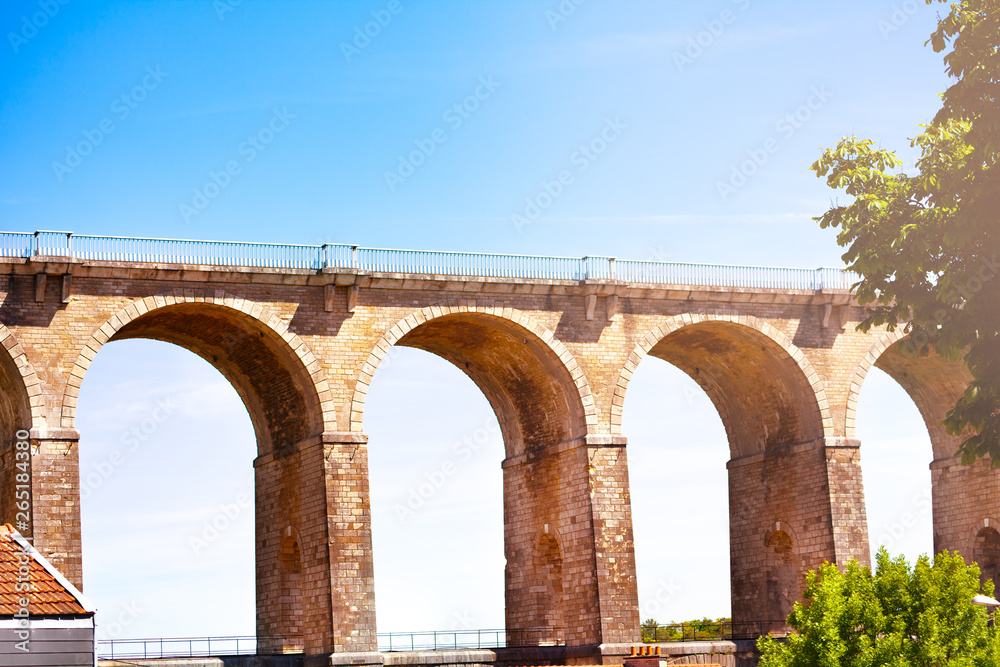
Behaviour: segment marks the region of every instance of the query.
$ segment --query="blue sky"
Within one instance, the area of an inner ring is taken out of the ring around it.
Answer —
[[[836,195],[807,169],[823,149],[847,134],[869,137],[913,160],[907,141],[933,115],[947,82],[940,57],[923,45],[943,5],[906,2],[623,1],[451,2],[92,2],[6,2],[0,12],[0,228],[12,231],[56,229],[95,234],[375,246],[809,267],[841,265],[833,233],[812,223]],[[83,474],[91,474],[118,449],[129,429],[156,424],[84,501],[86,592],[99,605],[105,635],[250,634],[253,630],[253,513],[238,511],[227,529],[196,554],[188,539],[252,488],[253,431],[235,393],[215,371],[186,351],[147,341],[122,341],[103,349],[85,380],[78,410]],[[405,349],[376,377],[366,417],[371,453],[379,630],[500,626],[503,620],[500,446],[486,401],[447,362]],[[704,394],[676,369],[651,358],[640,367],[626,403],[642,608],[662,621],[729,613],[725,446],[721,423]],[[913,405],[892,381],[874,372],[864,388],[859,416],[871,533],[911,556],[931,548],[930,519],[918,497],[929,487],[930,444]],[[485,444],[411,521],[399,522],[392,506],[449,456],[455,442],[481,431]],[[531,205],[563,173],[569,177],[550,204],[523,225]],[[677,533],[705,546],[700,554],[681,548]],[[757,157],[750,176],[733,178],[733,169]],[[153,419],[158,402],[176,405],[162,422]],[[402,400],[414,384],[426,388],[425,397]],[[906,514],[916,514],[915,526],[896,529]],[[690,494],[705,500],[691,511]]]

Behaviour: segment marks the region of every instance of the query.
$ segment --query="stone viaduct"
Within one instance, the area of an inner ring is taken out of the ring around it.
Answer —
[[[301,649],[313,656],[339,654],[337,665],[378,663],[367,464],[366,393],[381,360],[395,344],[439,354],[465,372],[484,393],[498,416],[506,449],[503,470],[506,573],[506,627],[511,636],[529,628],[533,644],[565,644],[578,661],[611,660],[618,647],[639,640],[639,615],[633,550],[626,439],[621,427],[622,408],[634,370],[651,354],[681,368],[705,390],[720,413],[729,438],[730,538],[733,617],[737,622],[782,619],[802,587],[805,572],[825,561],[870,560],[855,414],[860,388],[873,364],[902,384],[924,417],[935,450],[932,468],[935,549],[953,549],[980,561],[993,577],[1000,559],[998,475],[983,461],[967,468],[953,457],[958,442],[937,426],[968,380],[964,367],[936,357],[913,358],[898,353],[899,333],[855,331],[864,311],[849,296],[850,277],[839,271],[705,267],[595,258],[571,259],[368,250],[345,246],[304,247],[101,238],[54,233],[0,234],[0,384],[0,520],[20,524],[42,552],[78,586],[83,583],[76,404],[89,364],[108,341],[143,337],[181,345],[212,363],[237,389],[255,426],[257,633],[266,651]]]

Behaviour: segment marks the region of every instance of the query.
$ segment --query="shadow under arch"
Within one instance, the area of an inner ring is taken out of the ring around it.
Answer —
[[[885,334],[874,344],[855,370],[847,400],[846,433],[849,438],[855,437],[857,407],[861,389],[868,374],[873,366],[885,372],[904,389],[918,409],[928,430],[936,459],[946,459],[955,455],[962,437],[949,435],[941,424],[947,413],[961,396],[973,378],[964,363],[943,358],[932,351],[927,356],[911,356],[901,350],[907,335],[898,330]]]
[[[648,354],[680,368],[705,391],[721,417],[729,444],[729,535],[732,612],[735,623],[763,622],[779,608],[785,609],[800,593],[793,585],[807,569],[815,568],[824,560],[836,562],[852,557],[868,558],[862,490],[851,483],[857,477],[857,448],[835,435],[823,381],[803,352],[783,333],[757,317],[719,314],[683,314],[666,319],[637,343],[619,376],[610,415],[613,432],[621,432],[622,412],[629,383],[636,368]],[[810,545],[808,558],[795,558],[790,546],[772,536],[775,524],[810,526],[798,536]],[[852,515],[850,523],[860,527],[845,534],[838,531],[845,514]],[[850,483],[840,486],[836,483],[840,474]]]
[[[335,417],[333,410],[321,403],[321,396],[330,392],[319,364],[299,336],[289,331],[286,323],[259,304],[212,290],[211,295],[177,292],[145,297],[119,310],[100,327],[80,353],[69,377],[62,404],[62,427],[74,428],[76,403],[86,370],[102,346],[108,342],[131,338],[143,338],[172,343],[197,354],[222,373],[241,397],[252,421],[258,441],[258,454],[284,453],[303,441],[334,429]]]
[[[498,418],[508,458],[585,437],[597,420],[594,402],[586,377],[568,349],[545,327],[519,311],[512,309],[478,309],[466,307],[428,307],[414,313],[390,328],[374,348],[362,369],[351,403],[351,431],[362,432],[365,397],[377,367],[393,345],[412,347],[432,353],[452,363],[469,377],[486,396]]]
[[[820,377],[804,354],[784,334],[767,323],[751,316],[701,315],[682,315],[670,318],[649,332],[634,349],[616,384],[611,416],[612,431],[620,434],[622,410],[629,382],[637,366],[647,354],[664,360],[681,369],[705,390],[723,420],[734,459],[761,453],[768,449],[808,442],[834,434],[828,401]]]
[[[856,367],[847,399],[846,430],[848,437],[855,437],[856,414],[861,388],[873,365],[883,371],[900,385],[917,407],[930,437],[934,459],[931,465],[931,502],[933,517],[933,548],[935,553],[945,550],[957,551],[968,561],[984,558],[981,568],[992,569],[1000,558],[994,555],[994,541],[989,542],[990,549],[984,549],[978,533],[984,528],[996,528],[992,517],[1000,516],[1000,469],[993,469],[988,459],[980,459],[967,467],[956,454],[964,436],[948,434],[942,422],[973,379],[972,375],[963,362],[949,360],[931,351],[928,355],[914,356],[903,351],[906,335],[899,330],[882,335]]]
[[[44,403],[39,379],[15,335],[5,326],[0,323],[0,343],[5,351],[0,354],[0,430],[0,435],[9,441],[17,430],[23,429],[44,428],[46,425],[43,411]]]
[[[603,486],[608,485],[608,504],[620,497],[619,479],[626,483],[624,450],[607,435],[594,436],[597,414],[587,378],[569,350],[546,327],[514,308],[435,307],[420,309],[391,327],[375,345],[360,373],[352,400],[350,430],[361,435],[366,397],[376,370],[393,345],[412,347],[440,356],[460,369],[480,388],[496,414],[504,442],[506,458],[503,463],[505,582],[505,624],[509,641],[532,645],[565,643],[572,646],[594,645],[613,636],[601,625],[609,610],[600,608],[602,599],[635,601],[629,505],[615,505],[616,516],[605,521]],[[551,526],[561,526],[558,546],[550,535],[539,548],[539,534]],[[635,608],[635,622],[622,632],[638,635],[638,614]],[[564,573],[573,573],[574,581],[564,586]],[[547,593],[539,597],[539,585]]]
[[[19,471],[16,467],[18,460],[17,433],[25,431],[36,437],[45,426],[43,397],[39,380],[22,347],[13,333],[5,326],[0,323],[0,344],[4,345],[0,356],[0,523],[10,523],[17,526],[16,487],[16,476]],[[22,459],[26,460],[30,455],[23,451]],[[35,537],[32,532],[22,531],[30,537]],[[22,437],[21,442],[28,441],[29,437]]]

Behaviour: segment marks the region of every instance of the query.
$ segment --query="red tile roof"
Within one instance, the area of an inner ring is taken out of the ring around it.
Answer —
[[[14,616],[20,609],[20,599],[28,598],[28,612],[30,617],[70,615],[88,615],[94,613],[94,609],[76,588],[69,582],[9,524],[0,526],[0,617]],[[26,563],[28,567],[27,575],[18,570]],[[19,585],[22,589],[26,582],[32,586],[30,590],[18,590]]]

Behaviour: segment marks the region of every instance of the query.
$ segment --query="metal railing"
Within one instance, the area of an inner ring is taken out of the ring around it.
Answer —
[[[100,659],[145,659],[245,655],[270,655],[303,653],[302,637],[281,637],[229,636],[217,637],[151,638],[98,640],[98,655]],[[404,632],[378,633],[378,650],[385,652],[507,648],[533,646],[564,646],[564,634],[561,628],[529,628],[517,630],[492,629],[474,630]]]
[[[545,280],[602,280],[665,285],[712,286],[733,288],[814,290],[827,289],[849,290],[860,278],[856,274],[839,269],[803,269],[624,260],[603,256],[567,257],[366,248],[344,244],[302,245],[96,236],[54,231],[38,231],[33,233],[0,232],[0,257],[27,258],[42,256],[88,261],[107,261],[164,264],[191,264],[254,268],[315,270],[330,269],[350,270],[367,273],[395,273]]]
[[[283,637],[228,636],[220,637],[148,638],[98,640],[98,655],[100,659],[144,659],[247,655],[273,655],[302,653],[304,648],[301,636]],[[565,645],[563,628],[539,627],[513,630],[496,629],[377,633],[378,651],[385,652],[461,650],[561,646]],[[701,621],[661,625],[653,629],[643,628],[642,640],[648,643],[748,639],[754,639],[770,633],[776,636],[788,635],[786,620],[742,622],[720,621]]]
[[[383,652],[448,650],[465,649],[487,649],[541,646],[561,646],[565,644],[563,628],[541,627],[509,630],[499,629],[404,632],[378,633],[378,649]]]
[[[770,633],[776,636],[786,636],[789,632],[786,620],[737,622],[727,621],[712,621],[711,620],[659,625],[652,629],[643,627],[642,637],[644,642],[678,642],[747,639],[754,639]]]
[[[278,638],[258,638],[254,636],[227,636],[221,637],[147,638],[98,640],[98,658],[103,659],[143,659],[244,655],[256,655],[261,648],[260,655],[302,652],[302,637]]]

